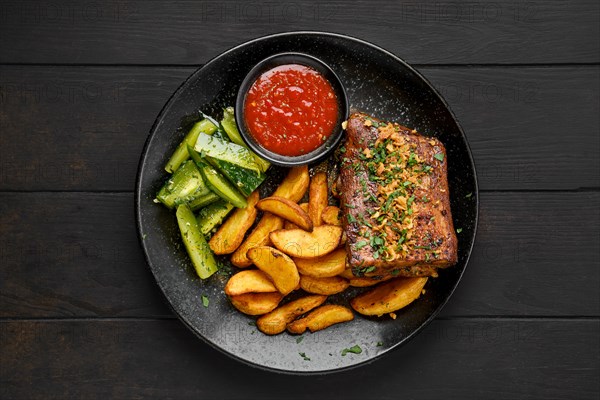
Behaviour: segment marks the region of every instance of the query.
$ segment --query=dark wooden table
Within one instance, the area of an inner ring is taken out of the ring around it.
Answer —
[[[599,3],[595,0],[560,1],[405,2],[363,1],[298,2],[188,1],[14,1],[0,3],[0,336],[0,397],[4,399],[212,398],[414,399],[418,398],[499,399],[597,399],[599,395],[600,260]],[[274,32],[309,29],[350,34],[382,46],[411,63],[443,93],[468,135],[478,169],[481,198],[479,231],[472,258],[459,288],[439,317],[409,344],[367,367],[329,376],[291,377],[258,370],[229,359],[198,340],[172,314],[146,266],[135,232],[132,191],[139,156],[153,121],[167,99],[186,77],[213,56],[246,40]]]

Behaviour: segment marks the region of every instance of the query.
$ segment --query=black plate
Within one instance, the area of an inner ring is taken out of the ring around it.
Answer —
[[[196,335],[223,352],[252,365],[279,371],[295,373],[320,373],[345,369],[371,361],[406,342],[434,318],[455,290],[467,264],[475,236],[478,213],[478,194],[474,164],[465,135],[446,103],[422,76],[396,56],[367,42],[341,35],[312,32],[295,32],[274,35],[247,42],[220,55],[195,72],[173,95],[156,120],[142,154],[137,178],[135,203],[139,237],[148,263],[157,282],[176,314]],[[246,74],[256,63],[270,55],[287,51],[301,52],[316,56],[330,65],[339,76],[346,88],[351,108],[364,111],[384,120],[391,120],[416,129],[423,134],[437,137],[446,145],[452,210],[455,227],[463,229],[459,235],[458,264],[428,282],[425,295],[397,313],[396,321],[386,317],[379,319],[358,316],[352,321],[312,334],[305,334],[301,342],[286,333],[273,337],[261,334],[252,324],[254,318],[241,314],[231,306],[222,291],[228,274],[218,274],[202,282],[193,271],[181,243],[174,215],[163,207],[153,203],[154,196],[167,177],[163,167],[186,131],[198,117],[198,110],[219,117],[223,107],[234,104],[238,87]],[[359,344],[363,353],[341,356],[341,350]],[[202,305],[201,295],[206,295],[211,302],[207,308]],[[305,360],[299,353],[305,353],[310,361]]]

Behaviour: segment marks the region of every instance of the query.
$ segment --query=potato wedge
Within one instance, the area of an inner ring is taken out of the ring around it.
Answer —
[[[344,231],[340,240],[339,247],[344,247],[347,241],[347,236],[345,231]]]
[[[340,226],[342,225],[340,216],[341,212],[340,208],[335,206],[327,206],[323,211],[321,216],[323,224],[330,225]]]
[[[215,254],[220,255],[233,253],[239,247],[243,240],[247,230],[251,227],[255,220],[257,214],[256,205],[259,200],[259,195],[258,191],[254,191],[247,199],[247,205],[244,209],[236,208],[232,215],[226,220],[208,242],[210,247]]]
[[[312,332],[319,331],[337,323],[346,322],[354,319],[353,311],[343,306],[337,305],[324,305],[314,310],[305,317],[295,321],[287,325],[287,330],[291,333],[298,334],[302,334],[308,329]]]
[[[327,296],[317,295],[310,295],[290,302],[279,307],[259,318],[256,322],[258,329],[265,334],[272,335],[278,334],[283,332],[288,324],[301,315],[323,304],[327,298]]]
[[[347,280],[338,276],[319,278],[315,278],[310,276],[302,275],[300,278],[300,287],[305,291],[309,293],[324,295],[331,295],[342,292],[350,286]]]
[[[250,249],[247,254],[248,258],[262,271],[271,279],[279,292],[285,296],[297,288],[299,283],[299,276],[297,268],[292,259],[277,249],[267,246],[258,246]]]
[[[279,292],[273,292],[269,293],[247,293],[229,297],[230,300],[233,306],[244,314],[253,315],[260,315],[268,313],[276,308],[283,297]]]
[[[260,200],[255,207],[262,211],[269,212],[291,222],[300,228],[310,232],[313,230],[313,224],[308,214],[296,203],[282,197],[276,196],[272,196]]]
[[[265,213],[248,237],[242,243],[233,254],[231,258],[232,265],[242,268],[249,267],[252,263],[247,256],[247,251],[253,247],[266,245],[270,243],[269,234],[273,231],[283,228],[283,219],[270,213]]]
[[[309,176],[308,167],[305,165],[291,168],[288,174],[273,194],[272,196],[279,196],[290,200],[297,203],[304,195],[308,189],[310,180]]]
[[[293,257],[302,258],[313,258],[323,256],[332,252],[337,248],[342,235],[342,228],[337,226],[327,225],[322,225],[314,228],[312,232],[307,232],[301,229],[287,230],[278,230],[270,233],[269,237],[274,246],[285,253]]]
[[[419,297],[428,278],[426,277],[417,277],[415,278],[398,278],[386,283],[380,285],[368,292],[355,297],[351,302],[352,308],[363,315],[378,316],[398,310],[408,305]]]
[[[328,201],[327,176],[325,172],[319,172],[315,174],[310,182],[309,191],[309,209],[308,213],[315,227],[323,224],[322,217],[323,210],[328,206]]]
[[[355,287],[365,287],[374,286],[378,284],[395,278],[395,277],[390,275],[386,275],[379,279],[375,279],[368,277],[354,277],[349,279],[350,286]]]
[[[289,221],[284,221],[284,229],[300,229],[298,226]],[[308,214],[308,203],[300,203],[299,205],[302,209],[304,212]]]
[[[344,248],[339,248],[330,253],[320,257],[309,259],[296,258],[294,260],[300,274],[317,278],[331,277],[342,274],[346,267],[346,252]]]
[[[260,270],[245,270],[237,273],[230,278],[224,288],[225,293],[229,296],[234,296],[246,293],[276,292],[277,289],[267,275]]]
[[[339,276],[349,280],[352,279],[356,278],[353,273],[351,268],[345,268],[342,272],[337,275]]]

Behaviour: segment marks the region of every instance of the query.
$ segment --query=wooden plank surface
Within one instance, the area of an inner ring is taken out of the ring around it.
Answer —
[[[274,374],[246,366],[230,359],[203,343],[176,320],[149,321],[141,320],[119,321],[1,321],[0,328],[3,344],[0,355],[8,367],[0,369],[1,394],[3,398],[30,400],[76,398],[94,399],[121,398],[133,399],[160,398],[194,399],[203,398],[252,399],[346,399],[439,398],[442,392],[445,398],[476,399],[598,399],[599,323],[597,319],[572,321],[559,320],[483,319],[435,320],[410,343],[364,368],[325,376],[302,377]],[[332,352],[338,357],[343,345],[332,344]],[[299,343],[298,350],[310,356],[310,349]],[[231,340],[247,340],[233,336]]]
[[[31,317],[143,317],[172,316],[144,260],[135,232],[132,194],[50,193],[1,193],[0,198],[0,243],[2,266],[0,273],[0,317],[8,318]],[[600,316],[600,297],[597,289],[600,282],[598,264],[600,221],[597,205],[600,200],[600,192],[562,193],[493,193],[482,193],[479,232],[471,260],[462,282],[443,312],[444,316],[514,315],[523,316]]]
[[[227,49],[250,39],[272,33],[295,30],[315,30],[349,34],[375,43],[397,54],[412,63],[429,64],[485,63],[502,64],[529,63],[591,63],[600,61],[599,46],[598,2],[594,0],[565,2],[556,0],[517,2],[511,0],[468,2],[450,1],[344,1],[336,0],[325,3],[314,0],[299,2],[288,2],[224,0],[220,1],[158,1],[76,2],[71,0],[19,1],[14,0],[2,2],[0,32],[0,63],[189,64],[201,64]]]
[[[193,72],[194,68],[52,67],[5,66],[0,68],[0,174],[0,190],[63,190],[118,191],[129,190],[133,187],[138,160],[148,133],[159,111],[176,88]],[[449,103],[465,130],[475,157],[480,185],[483,190],[552,190],[600,187],[600,135],[592,134],[600,129],[598,113],[600,76],[598,65],[585,67],[457,68],[425,67],[420,71],[432,81]]]

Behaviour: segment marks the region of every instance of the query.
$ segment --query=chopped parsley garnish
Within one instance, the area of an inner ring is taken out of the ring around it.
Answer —
[[[296,338],[296,342],[297,344],[301,343],[304,338],[304,336],[300,336]]]
[[[467,199],[472,197],[473,193],[471,192],[469,192],[465,197],[466,199],[467,197]]]
[[[444,160],[444,154],[442,153],[438,153],[434,155],[434,159],[435,158],[438,160],[443,162]]]
[[[422,168],[421,172],[429,173],[432,169],[432,167],[430,165],[424,164]],[[443,155],[442,156],[443,158]]]
[[[203,295],[202,294],[201,298],[203,306],[206,308],[209,306],[209,298],[207,296]]]
[[[409,158],[407,162],[407,165],[412,167],[413,166],[417,164],[418,162],[416,158],[416,154],[413,152],[411,152],[409,156]]]
[[[461,228],[457,228],[456,231],[457,233],[461,233],[463,229]]]
[[[341,355],[344,356],[348,353],[358,354],[362,353],[362,349],[359,345],[355,345],[349,348],[346,348],[342,350]]]
[[[376,345],[378,347],[379,347],[383,346],[383,342],[379,341],[378,341]]]
[[[355,246],[354,246],[357,250],[362,248],[367,245],[367,242],[365,241],[359,241],[357,242],[356,242]]]
[[[304,352],[299,352],[298,354],[306,361],[311,361],[311,359],[307,356],[306,355]]]

